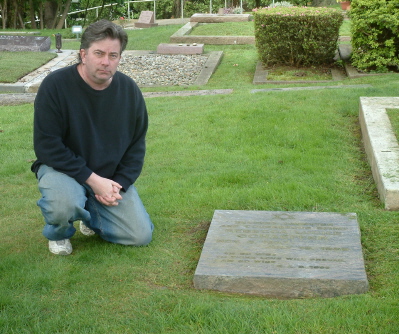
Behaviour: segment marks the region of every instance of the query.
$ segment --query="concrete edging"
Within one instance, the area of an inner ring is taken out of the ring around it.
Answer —
[[[197,85],[199,86],[207,84],[208,81],[212,75],[216,70],[222,59],[223,55],[223,51],[212,51],[214,52],[210,52],[208,59],[205,64],[193,85]]]
[[[360,97],[360,106],[359,117],[363,140],[367,157],[371,166],[372,174],[377,186],[379,196],[384,205],[386,210],[399,210],[399,147],[398,142],[391,125],[386,109],[394,109],[399,108],[399,97]]]

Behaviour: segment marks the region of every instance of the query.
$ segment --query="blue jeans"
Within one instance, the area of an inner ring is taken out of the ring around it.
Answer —
[[[39,190],[43,196],[37,203],[41,210],[46,224],[43,230],[43,234],[47,239],[56,241],[71,238],[76,230],[72,223],[77,220],[82,220],[84,224],[93,230],[103,239],[113,243],[138,246],[147,245],[151,240],[154,227],[134,186],[130,186],[127,192],[120,192],[123,198],[117,206],[105,206],[97,201],[92,190],[89,186],[79,184],[76,180],[43,164],[37,173]]]

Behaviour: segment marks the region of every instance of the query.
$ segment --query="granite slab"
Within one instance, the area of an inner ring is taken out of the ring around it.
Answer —
[[[331,297],[343,295],[365,293],[368,289],[368,283],[364,265],[357,217],[355,213],[342,214],[338,213],[309,212],[258,211],[223,210],[216,210],[213,217],[194,277],[194,288],[237,293],[262,295],[270,297],[288,298]]]

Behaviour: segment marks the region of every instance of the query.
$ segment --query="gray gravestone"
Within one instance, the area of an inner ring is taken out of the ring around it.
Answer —
[[[194,288],[241,293],[254,294],[280,298],[333,297],[341,295],[365,293],[368,289],[368,283],[364,265],[357,216],[353,213],[346,214],[313,212],[248,211],[216,210],[213,217],[194,277]]]
[[[0,35],[0,51],[49,51],[51,43],[50,37],[42,36],[16,36],[14,35],[10,36],[4,35]]]
[[[155,23],[154,12],[150,11],[142,11],[139,18],[138,22],[135,23],[135,27],[140,28],[148,28],[153,27],[158,25],[159,24]]]

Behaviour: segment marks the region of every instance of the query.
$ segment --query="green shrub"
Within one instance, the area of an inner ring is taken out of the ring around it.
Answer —
[[[260,59],[264,65],[283,64],[293,66],[327,64],[332,62],[336,52],[339,33],[339,29],[343,21],[343,17],[341,11],[330,8],[298,7],[279,7],[277,8],[265,8],[256,12],[254,16],[256,45]]]
[[[399,0],[393,0],[389,1],[381,0],[354,0],[351,4],[351,8],[350,15],[352,23],[351,29],[352,37],[352,46],[353,50],[352,57],[352,64],[360,70],[367,71],[387,72],[390,70],[398,70],[399,66]]]

